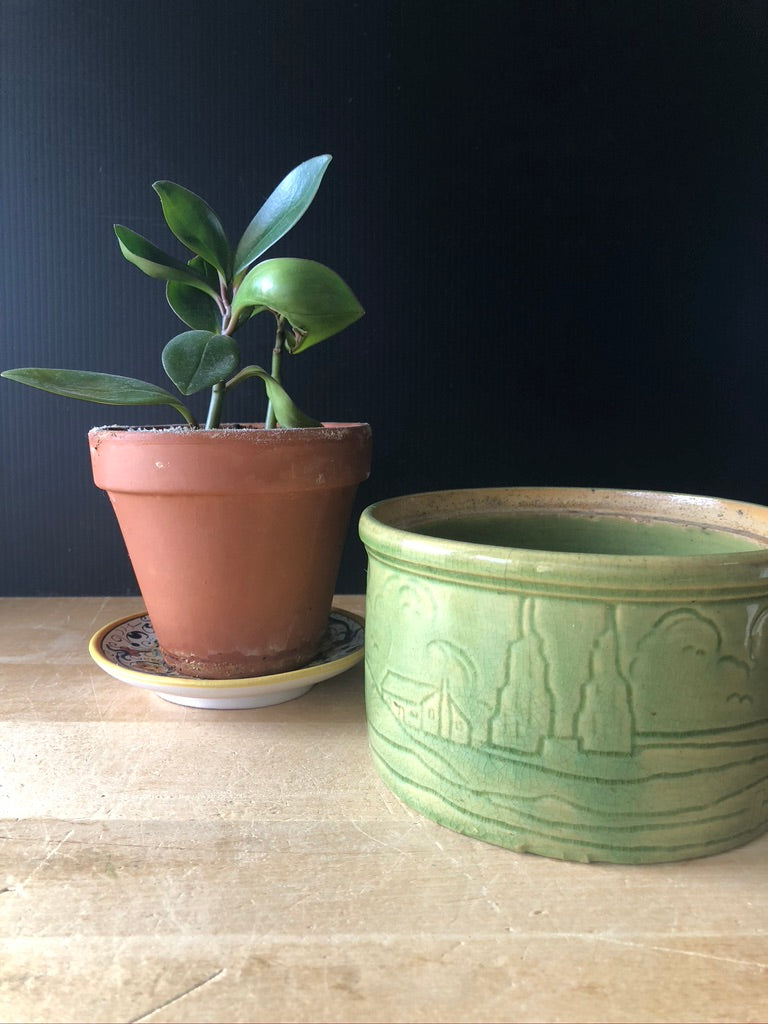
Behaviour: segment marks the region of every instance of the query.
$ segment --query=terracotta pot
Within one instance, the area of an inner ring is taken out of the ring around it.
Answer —
[[[768,509],[746,503],[685,495],[585,489],[512,488],[409,495],[377,504],[364,511],[359,528],[369,554],[366,612],[366,699],[372,754],[383,779],[406,803],[450,828],[513,849],[575,860],[650,862],[704,856],[742,844],[768,830]]]
[[[356,488],[369,473],[371,434],[368,424],[329,424],[319,429],[265,430],[258,424],[207,431],[184,428],[98,428],[88,433],[95,485],[108,491],[164,660],[185,675],[214,679],[251,677],[293,670],[313,658],[326,627]]]

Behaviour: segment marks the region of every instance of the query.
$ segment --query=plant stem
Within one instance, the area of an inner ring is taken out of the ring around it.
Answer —
[[[190,411],[180,403],[175,407],[183,417],[189,427],[196,429],[198,428],[198,423]]]
[[[231,318],[231,304],[228,294],[226,281],[219,275],[220,287],[220,298],[218,302],[221,315],[221,333],[224,335],[232,335],[234,328]]]
[[[226,386],[223,381],[213,385],[210,398],[208,412],[205,424],[205,430],[214,429],[220,426],[223,399],[226,391]],[[228,298],[226,282],[219,274],[220,292],[220,298],[217,300],[221,314],[221,334],[231,336],[234,331],[235,325],[231,318],[231,304]]]
[[[272,353],[271,375],[279,384],[281,379],[280,374],[281,356],[285,340],[285,318],[281,315],[276,315],[277,326],[276,331],[275,342]],[[268,405],[265,421],[265,429],[273,429],[276,425],[276,417],[271,400]]]
[[[214,429],[220,426],[221,410],[225,390],[225,386],[224,382],[220,382],[212,386],[211,396],[208,413],[205,425],[205,429]]]

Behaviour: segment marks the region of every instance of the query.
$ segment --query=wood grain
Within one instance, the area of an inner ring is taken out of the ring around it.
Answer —
[[[0,1020],[8,1022],[337,1021],[763,1021],[768,1019],[768,837],[732,852],[704,860],[638,867],[571,864],[511,853],[445,830],[407,810],[379,783],[368,756],[361,666],[318,686],[297,701],[255,711],[214,712],[181,708],[110,678],[91,663],[86,642],[99,625],[140,608],[136,598],[29,599],[0,600]],[[361,611],[360,597],[338,599],[341,606]]]

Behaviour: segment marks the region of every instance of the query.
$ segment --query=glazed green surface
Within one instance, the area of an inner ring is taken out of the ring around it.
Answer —
[[[768,828],[768,510],[704,497],[577,489],[513,489],[421,494],[380,504],[361,518],[361,534],[369,554],[366,607],[366,710],[373,761],[386,784],[410,807],[447,827],[514,850],[579,861],[651,863],[705,856],[739,846]]]
[[[479,514],[436,520],[416,530],[421,534],[444,539],[496,546],[588,554],[691,556],[755,550],[767,546],[756,538],[700,526],[656,521],[643,521],[603,515],[593,516],[558,514]]]

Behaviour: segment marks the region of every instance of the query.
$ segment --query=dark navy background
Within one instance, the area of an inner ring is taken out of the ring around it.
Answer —
[[[374,468],[355,509],[383,497],[435,488],[530,484],[599,485],[698,492],[768,503],[768,204],[768,4],[754,0],[555,2],[551,0],[295,0],[208,3],[172,0],[0,0],[0,301],[2,366],[59,365],[116,372],[165,383],[159,359],[164,342],[182,328],[166,305],[162,287],[122,261],[111,229],[119,221],[182,255],[165,229],[151,181],[169,177],[206,197],[235,239],[273,186],[299,161],[325,151],[335,156],[312,209],[271,254],[306,256],[327,263],[346,278],[368,311],[358,325],[289,362],[285,381],[301,406],[325,419],[370,421],[375,435]],[[108,501],[90,482],[87,427],[110,422],[155,422],[171,411],[110,409],[53,398],[0,381],[0,592],[15,595],[134,593],[136,588]],[[353,529],[339,582],[340,591],[364,590],[364,555]],[[227,419],[261,418],[261,396],[255,384],[237,392]],[[248,361],[267,361],[271,326],[261,317],[248,344]]]

